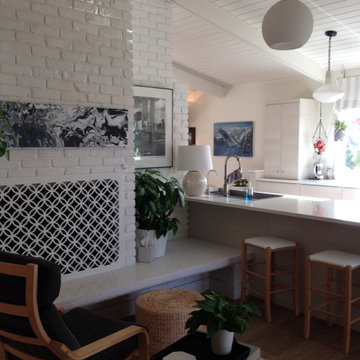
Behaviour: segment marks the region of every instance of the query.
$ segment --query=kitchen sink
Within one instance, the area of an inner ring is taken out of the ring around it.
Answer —
[[[284,195],[272,193],[254,192],[253,195],[253,200],[267,199],[270,198],[282,197]],[[230,197],[236,197],[245,198],[246,196],[246,189],[240,190],[230,189],[228,193]],[[220,189],[209,192],[214,195],[219,195],[223,196],[223,192],[221,188]]]

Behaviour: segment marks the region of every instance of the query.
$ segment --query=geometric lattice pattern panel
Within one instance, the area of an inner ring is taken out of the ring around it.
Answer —
[[[68,274],[111,264],[119,259],[119,183],[114,179],[99,180],[23,185],[0,187],[0,250],[41,257],[59,264],[63,274]]]

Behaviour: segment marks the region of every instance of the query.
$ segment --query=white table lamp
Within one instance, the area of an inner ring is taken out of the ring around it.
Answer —
[[[199,171],[205,170],[209,170],[213,168],[212,161],[210,145],[195,145],[191,146],[178,146],[177,162],[176,169],[181,171],[188,170],[188,172],[185,176],[183,180],[183,187],[186,195],[191,196],[198,196],[204,194],[207,186],[207,182],[206,177]]]

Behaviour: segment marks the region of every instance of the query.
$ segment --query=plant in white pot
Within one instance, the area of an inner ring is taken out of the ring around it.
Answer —
[[[227,355],[231,353],[235,333],[243,334],[249,327],[254,315],[261,315],[259,310],[252,302],[243,302],[238,305],[229,303],[223,295],[210,289],[201,294],[206,298],[200,301],[196,301],[195,307],[199,309],[191,312],[185,326],[189,334],[194,333],[202,325],[206,325],[207,329],[207,338],[211,338],[211,342],[212,352],[218,355]]]
[[[18,145],[18,139],[16,136],[12,135],[13,130],[12,126],[9,121],[5,118],[5,115],[2,108],[0,108],[0,158],[4,155],[8,161],[10,158],[10,152],[8,140],[9,137],[12,137],[14,145]]]
[[[137,228],[137,247],[155,247],[155,252],[154,257],[162,257],[165,253],[166,243],[168,232],[172,230],[175,235],[178,229],[179,220],[171,216],[177,205],[184,208],[184,192],[180,184],[176,178],[172,177],[168,179],[162,175],[159,171],[147,169],[143,172],[135,171],[135,201]]]
[[[335,121],[334,139],[336,141],[343,141],[343,140],[345,136],[345,131],[347,127],[345,121],[341,121],[337,119]]]

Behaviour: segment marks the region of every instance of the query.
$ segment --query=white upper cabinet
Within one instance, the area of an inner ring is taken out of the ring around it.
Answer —
[[[282,116],[282,105],[267,105],[266,108],[265,125],[264,162],[264,176],[268,178],[280,178],[281,162],[281,138]]]
[[[313,152],[312,136],[316,128],[319,117],[319,106],[317,101],[308,99],[298,99],[298,100],[266,105],[265,127],[264,166],[264,174],[266,178],[302,179],[307,178],[312,174]]]

